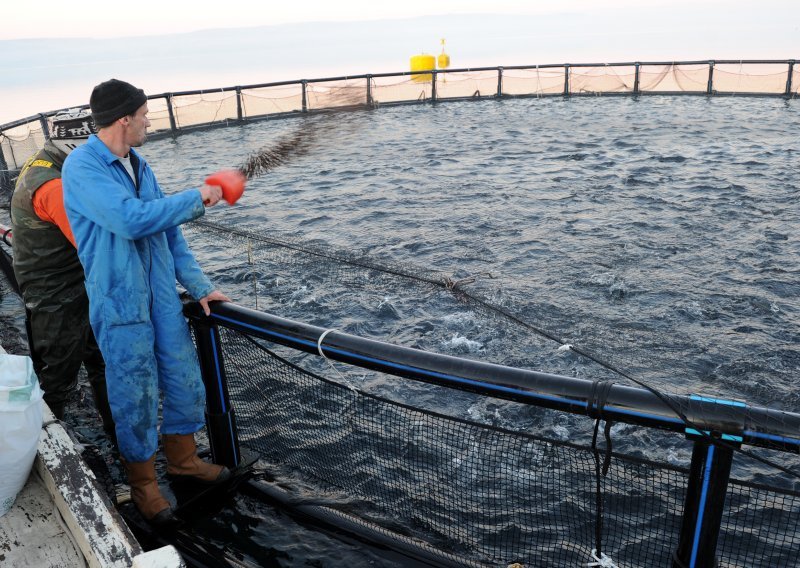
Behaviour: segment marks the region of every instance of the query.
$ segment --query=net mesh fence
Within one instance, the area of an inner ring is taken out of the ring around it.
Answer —
[[[503,71],[503,82],[502,91],[504,95],[515,96],[523,96],[530,95],[534,96],[557,95],[564,93],[565,75],[565,68],[554,68],[508,69]]]
[[[157,132],[168,132],[171,128],[171,124],[169,106],[169,99],[166,97],[161,97],[148,100],[148,118],[151,123],[150,130]]]
[[[432,82],[417,82],[405,77],[377,77],[372,80],[372,97],[376,104],[397,102],[416,101],[426,101],[431,99],[432,93]]]
[[[748,66],[742,64],[717,64],[714,69],[713,88],[717,93],[759,93],[763,94],[780,93],[785,91],[787,80],[787,70],[785,65],[777,64],[765,64],[754,66]],[[748,73],[744,72],[746,66]]]
[[[267,116],[273,114],[279,114],[302,111],[302,84],[257,88],[242,90],[242,104],[244,115],[250,117]]]
[[[498,75],[496,71],[483,71],[479,72],[451,74],[442,74],[437,79],[436,85],[437,93],[437,99],[461,98],[495,96],[498,92]]]
[[[233,273],[250,297],[240,299],[247,307],[270,310],[272,306],[283,314],[291,306],[292,316],[303,321],[314,321],[323,310],[336,321],[360,320],[371,321],[384,317],[380,299],[386,297],[413,297],[415,309],[424,314],[438,310],[454,314],[472,313],[489,328],[502,330],[502,334],[492,339],[496,357],[513,351],[515,345],[526,345],[524,360],[520,355],[492,360],[500,364],[538,369],[637,386],[639,378],[660,391],[681,395],[694,394],[694,386],[681,384],[678,371],[666,382],[653,368],[678,369],[673,346],[666,346],[652,330],[637,329],[636,342],[647,347],[640,351],[618,351],[607,347],[617,341],[624,346],[629,332],[622,323],[596,337],[583,335],[580,346],[570,342],[568,347],[576,357],[567,362],[561,357],[573,327],[582,325],[568,310],[531,303],[527,287],[512,288],[490,273],[468,274],[446,272],[382,257],[368,249],[348,248],[267,231],[256,232],[206,221],[196,221],[183,226],[187,237],[205,248],[216,247],[225,251],[227,273]],[[721,405],[714,408],[717,413],[731,413],[727,423],[735,424],[744,412],[749,424],[770,429],[770,425],[741,407]],[[418,345],[419,338],[405,325],[396,325],[381,331],[382,339]],[[699,406],[689,399],[673,403],[682,414],[703,415]],[[436,333],[447,335],[447,330],[430,331],[425,348],[436,345]],[[781,421],[785,413],[774,409],[770,414],[772,420]],[[404,311],[404,318],[413,318],[417,312]],[[344,330],[359,335],[359,326]],[[301,288],[297,286],[297,274],[303,275]],[[303,294],[315,299],[306,305]],[[338,314],[336,305],[347,310]]]
[[[242,446],[259,452],[263,461],[282,468],[283,477],[275,480],[290,487],[294,475],[323,495],[347,495],[329,506],[409,538],[430,544],[469,563],[490,565],[571,566],[585,564],[598,544],[596,533],[599,519],[601,550],[620,566],[671,566],[681,527],[688,472],[682,468],[614,453],[606,476],[598,475],[593,448],[497,426],[484,420],[469,420],[359,389],[344,381],[343,369],[321,367],[322,373],[309,369],[319,358],[294,357],[248,336],[223,328],[221,332],[228,384]],[[720,567],[791,566],[800,542],[800,493],[736,481],[730,482],[717,553]],[[600,481],[601,511],[599,517],[596,484]],[[520,404],[517,412],[540,412]],[[584,427],[591,430],[592,422],[587,416]],[[409,381],[390,376],[392,383]]]
[[[311,110],[334,109],[367,104],[367,80],[351,80],[314,83],[309,83],[306,90],[307,106]]]
[[[640,70],[640,91],[647,93],[667,92],[672,93],[702,93],[707,91],[709,71],[709,66],[705,64],[671,64],[659,66],[642,66]]]
[[[173,111],[177,128],[184,128],[200,124],[211,124],[228,120],[236,120],[238,116],[237,104],[237,96],[235,91],[213,91],[192,95],[181,96],[173,98]]]
[[[288,465],[330,487],[378,504],[377,523],[405,515],[401,530],[418,527],[417,538],[485,563],[524,561],[529,565],[569,566],[588,556],[594,547],[594,460],[586,444],[590,438],[590,421],[576,417],[568,421],[547,410],[516,410],[523,416],[536,415],[534,432],[545,432],[544,423],[569,427],[571,444],[491,427],[508,422],[481,418],[478,424],[463,420],[463,414],[441,418],[448,406],[430,403],[430,399],[453,400],[452,394],[416,390],[397,386],[411,381],[370,376],[352,367],[343,386],[320,377],[344,378],[314,358],[304,357],[305,370],[273,357],[234,332],[224,332],[234,402],[245,444],[267,453],[269,460]],[[382,261],[365,252],[275,235],[259,234],[198,221],[186,226],[191,239],[224,237],[226,252],[240,251],[238,278],[253,285],[252,299],[267,292],[272,302],[285,306],[293,302],[296,286],[282,292],[280,281],[291,282],[291,274],[313,275],[308,282],[337,282],[353,300],[343,300],[352,309],[363,294],[413,293],[419,306],[468,305],[505,332],[508,341],[529,343],[531,354],[556,339],[561,332],[562,317],[543,318],[523,311],[524,301],[497,295],[491,279],[476,282],[417,266]],[[617,456],[607,477],[603,478],[603,547],[624,566],[670,565],[681,525],[688,473],[663,451],[660,462]],[[795,485],[779,482],[771,475],[763,486],[734,481],[730,486],[730,507],[725,510],[718,551],[721,566],[768,566],[775,558],[790,566],[793,548],[800,542],[799,503]],[[419,453],[436,459],[434,469],[422,460],[419,473],[402,474],[403,485],[391,477],[407,467],[397,443],[417,438],[434,446]],[[269,419],[274,401],[302,423],[314,414],[316,420],[296,447],[271,448],[274,429],[286,429],[287,436],[304,430],[282,411]],[[485,500],[498,509],[489,517],[447,514],[447,522],[435,523],[436,516],[424,507],[442,507],[442,498],[457,511],[472,511]],[[329,478],[348,464],[326,453],[356,458],[365,470],[353,478]],[[671,353],[652,350],[638,364],[645,370],[656,358],[671,359]],[[638,449],[625,445],[625,438],[637,438],[633,430],[618,431],[615,442],[638,455]],[[457,479],[464,484],[452,495],[437,486]],[[691,444],[672,434],[684,448],[669,445],[676,453],[691,454]],[[541,452],[552,452],[560,459],[536,465]],[[505,535],[481,535],[479,529],[492,526]],[[786,455],[772,451],[771,460],[786,463]],[[533,366],[553,368],[546,355]],[[508,485],[492,486],[489,480],[505,477]],[[408,390],[401,403],[386,399]],[[593,375],[610,378],[606,369],[598,368]],[[732,424],[742,408],[730,407]],[[426,491],[438,498],[424,505]],[[549,328],[549,336],[529,333]],[[322,449],[307,442],[320,439]],[[746,533],[747,541],[736,538],[736,533]],[[319,296],[312,306],[326,305]],[[320,392],[304,389],[319,384]],[[409,501],[393,502],[387,495]],[[691,401],[680,409],[689,412]],[[329,293],[342,294],[340,287]]]
[[[570,92],[575,93],[632,93],[635,87],[636,75],[634,66],[617,67],[612,66],[597,68],[575,68],[570,71]]]
[[[747,94],[796,96],[800,91],[800,72],[792,62],[754,62],[714,63],[642,63],[638,65],[638,92],[637,87],[637,65],[629,64],[581,65],[441,71],[435,75],[435,99],[452,100],[498,96],[593,95],[628,93],[702,94],[709,91],[709,75],[712,68],[711,93],[716,94]],[[188,93],[154,95],[149,100],[151,135],[164,135],[198,127],[305,111],[314,111],[354,106],[424,102],[434,98],[434,80],[421,81],[405,73],[293,82],[207,90]],[[0,126],[0,147],[4,171],[15,172],[44,142],[44,134],[40,122],[41,117],[50,118],[53,111],[25,120]]]
[[[41,123],[38,119],[27,123],[4,130],[0,134],[0,148],[5,166],[0,163],[0,168],[9,172],[20,169],[28,158],[44,145],[45,135]]]

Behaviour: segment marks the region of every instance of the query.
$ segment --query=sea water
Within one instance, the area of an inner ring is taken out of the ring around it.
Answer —
[[[657,389],[680,394],[696,393],[800,412],[800,392],[795,385],[800,359],[800,260],[797,229],[800,220],[799,105],[778,98],[651,97],[492,100],[392,107],[338,114],[322,128],[319,117],[295,117],[199,132],[148,142],[142,149],[166,193],[198,185],[213,170],[238,166],[251,154],[298,130],[316,131],[311,151],[252,181],[238,205],[209,208],[205,219],[240,230],[281,235],[307,244],[357,251],[388,265],[416,266],[461,278],[477,276],[471,286],[507,310],[562,340],[557,343],[499,317],[491,317],[443,291],[423,292],[403,281],[353,289],[327,276],[322,262],[264,273],[254,269],[243,244],[197,228],[186,232],[197,258],[218,286],[237,302],[282,316],[403,345],[571,376],[623,380],[606,368],[563,348],[564,343],[577,345]],[[279,565],[382,564],[370,551],[297,526],[280,512],[238,497],[222,523],[233,529],[221,541],[244,547],[252,557]],[[511,410],[502,405],[451,398],[451,411],[464,418],[514,424]],[[567,441],[579,436],[571,420],[543,421],[542,434]],[[689,456],[677,444],[663,449],[668,459],[684,466]],[[630,432],[631,443],[621,448],[650,457]],[[421,385],[417,391],[398,393],[413,403],[428,387]],[[391,392],[391,386],[381,382],[371,388]]]

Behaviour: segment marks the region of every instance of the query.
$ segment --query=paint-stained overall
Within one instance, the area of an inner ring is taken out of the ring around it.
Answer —
[[[85,271],[91,323],[107,364],[106,372],[109,398],[116,425],[120,452],[128,461],[146,461],[156,450],[159,389],[164,393],[161,433],[184,434],[196,432],[202,427],[205,396],[196,355],[175,285],[176,279],[194,298],[201,298],[213,291],[213,285],[202,272],[179,230],[178,225],[202,216],[205,210],[198,189],[165,197],[146,161],[132,149],[130,154],[138,184],[134,183],[119,160],[94,134],[86,144],[72,152],[65,163],[63,174],[65,208],[77,242],[80,259]]]

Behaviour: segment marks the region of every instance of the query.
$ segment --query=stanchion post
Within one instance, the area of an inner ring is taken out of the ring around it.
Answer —
[[[372,90],[372,81],[373,77],[371,74],[366,76],[366,104],[368,108],[373,108],[374,104],[373,105]]]
[[[46,114],[40,113],[39,116],[39,121],[45,138],[50,138],[50,131],[48,122]]]
[[[706,95],[713,95],[713,75],[715,63],[713,60],[709,62],[709,70],[708,77],[707,88]]]
[[[0,145],[0,191],[13,191],[13,188],[10,183],[11,177],[9,167],[5,157],[2,145]],[[3,135],[0,131],[0,141],[2,141]]]
[[[564,69],[565,80],[564,81],[564,93],[563,91],[564,96],[570,96],[570,66],[567,64],[565,64]]]
[[[729,449],[715,446],[699,438],[694,445],[689,480],[684,507],[679,544],[673,560],[673,568],[717,568],[716,550],[732,461],[733,452]]]
[[[437,99],[437,71],[432,69],[431,78],[432,87],[431,94],[431,103],[434,104]]]
[[[302,79],[301,84],[302,105],[301,108],[302,112],[308,112],[307,97],[307,81]]]
[[[242,90],[240,86],[236,86],[235,90],[236,94],[237,108],[237,120],[242,122],[243,118]]]
[[[240,464],[240,455],[234,410],[230,403],[219,329],[212,320],[201,315],[196,315],[189,320],[194,331],[202,376],[206,391],[206,421],[213,462],[235,469]]]
[[[168,113],[171,131],[174,137],[177,133],[177,126],[174,113],[173,104],[173,96],[170,92],[166,96]]]
[[[731,423],[728,431],[736,433],[707,432],[703,434],[692,428],[686,428],[687,437],[694,442],[689,481],[686,493],[679,544],[673,555],[673,568],[716,568],[716,550],[725,503],[733,456],[733,450],[739,447],[743,440],[742,433],[744,429],[744,423]],[[692,394],[689,400],[704,403],[712,402],[716,404],[743,409],[747,407],[743,402],[708,398]],[[724,441],[724,445],[714,443],[714,439]]]
[[[640,94],[640,63],[636,61],[635,66],[635,79],[634,83],[633,94],[636,95]]]
[[[793,68],[796,60],[790,60],[788,63],[788,70],[785,93],[786,97],[791,97],[792,92],[792,88]]]
[[[502,98],[503,94],[503,67],[498,67],[498,75],[497,92],[497,96],[498,98]]]

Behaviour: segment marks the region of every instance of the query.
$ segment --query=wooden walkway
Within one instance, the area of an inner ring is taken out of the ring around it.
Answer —
[[[44,421],[34,464],[26,484],[17,497],[11,510],[0,518],[0,566],[13,566],[17,568],[71,568],[75,567],[108,568],[177,568],[185,565],[173,546],[144,553],[128,527],[82,459],[74,441],[44,403]]]

